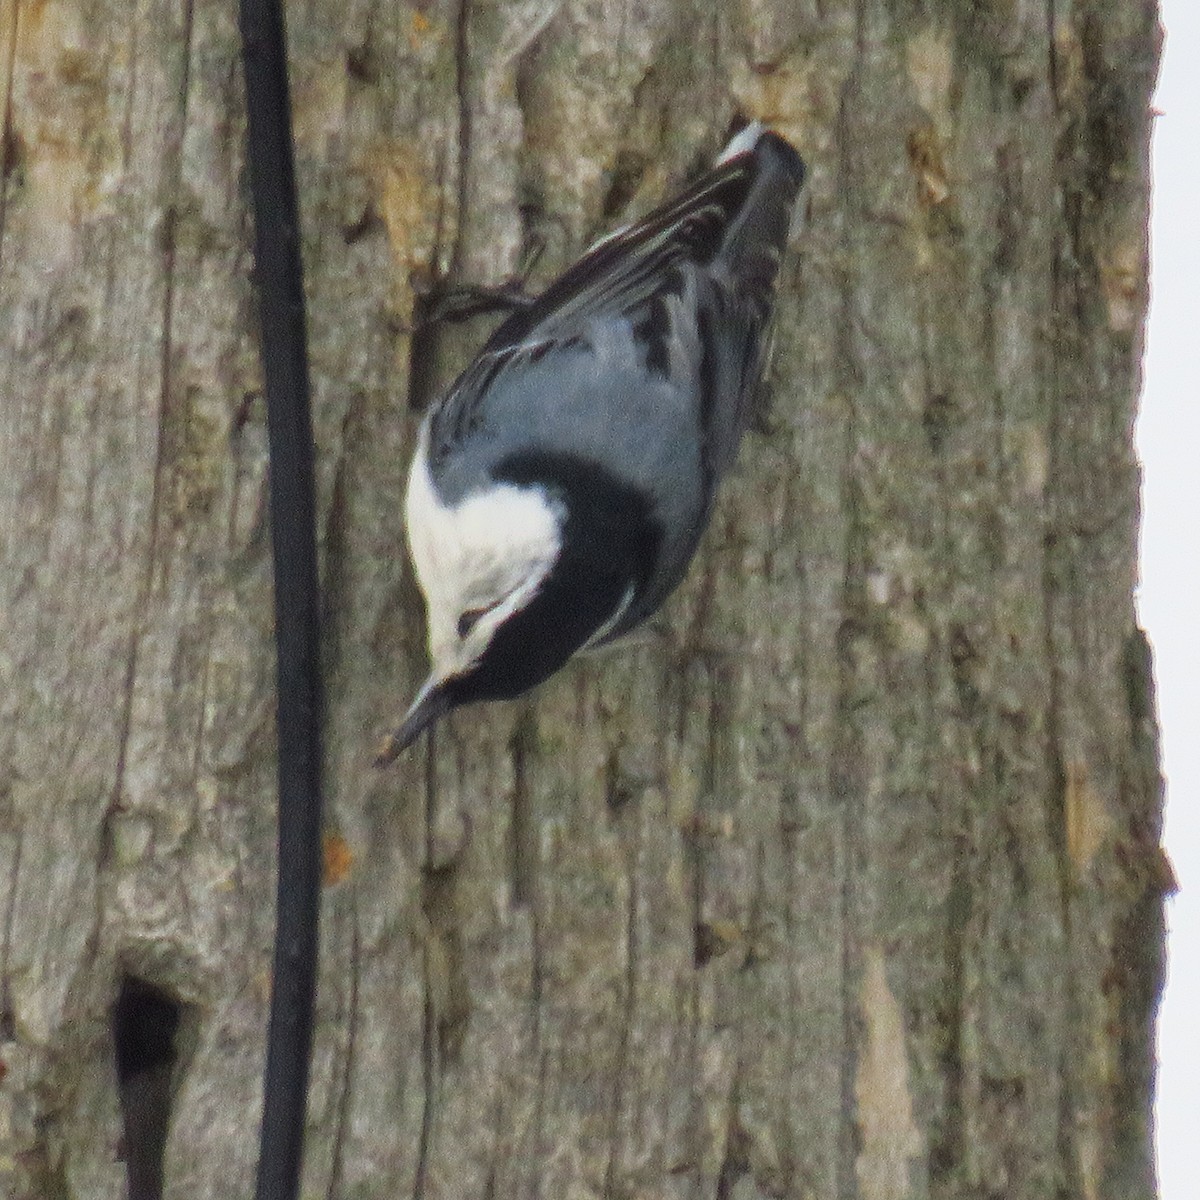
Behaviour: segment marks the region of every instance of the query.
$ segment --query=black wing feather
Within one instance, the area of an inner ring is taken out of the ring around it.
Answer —
[[[604,237],[527,307],[509,316],[492,334],[477,357],[461,375],[432,416],[431,451],[436,462],[474,428],[478,402],[498,374],[526,355],[536,355],[575,336],[582,323],[605,312],[627,312],[657,293],[678,287],[678,275],[670,268],[683,261],[706,263],[718,252],[728,222],[745,201],[754,176],[751,156],[742,155],[714,169],[677,197],[648,214],[642,221]]]
[[[675,199],[654,210],[638,223],[607,235],[553,283],[529,307],[505,320],[485,345],[485,350],[499,350],[545,331],[561,328],[564,323],[587,319],[605,312],[626,311],[657,290],[674,265],[684,260],[705,265],[720,250],[726,227],[745,202],[754,178],[753,157],[744,154],[716,168]]]
[[[588,321],[605,314],[629,315],[657,297],[681,290],[683,263],[705,266],[726,246],[728,237],[742,238],[744,229],[731,229],[743,214],[762,167],[757,146],[720,163],[677,197],[658,207],[640,221],[603,238],[530,304],[504,319],[431,416],[431,456],[437,463],[477,426],[479,401],[499,375],[525,358],[533,358],[577,339]],[[762,138],[778,145],[791,161],[783,169],[794,174],[797,188],[804,169],[797,154],[784,142],[768,132]],[[778,253],[773,262],[764,262],[760,273],[768,286],[774,277]],[[785,221],[795,189],[786,189],[778,207]],[[765,313],[769,306],[769,285],[761,298],[745,296]]]

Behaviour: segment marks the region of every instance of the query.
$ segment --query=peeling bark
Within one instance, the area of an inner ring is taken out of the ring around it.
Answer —
[[[1166,864],[1149,649],[1132,610],[1140,481],[1131,441],[1146,303],[1149,99],[1159,48],[1153,0],[943,4],[780,0],[430,0],[407,7],[356,1],[289,12],[311,338],[326,634],[331,843],[305,1192],[336,1197],[1002,1197],[1152,1197],[1150,1114]],[[129,1129],[151,1128],[170,1073],[165,1196],[250,1194],[269,983],[274,831],[273,679],[264,414],[254,329],[235,7],[206,0],[8,0],[0,10],[0,921],[0,1193],[16,1197],[120,1195],[128,1176],[157,1177]],[[400,498],[419,413],[483,336],[482,328],[413,336],[424,298],[448,281],[502,282],[541,248],[534,284],[562,268],[598,233],[647,209],[715,152],[736,113],[770,121],[796,142],[812,166],[807,225],[785,270],[772,384],[689,580],[651,631],[625,650],[578,663],[525,702],[461,712],[387,774],[369,763],[424,670],[423,617],[404,553]]]

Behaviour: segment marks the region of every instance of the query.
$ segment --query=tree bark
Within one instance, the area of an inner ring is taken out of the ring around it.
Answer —
[[[1152,1197],[1153,1020],[1162,976],[1161,798],[1148,645],[1133,617],[1139,478],[1131,443],[1146,303],[1149,102],[1159,41],[1154,0],[994,0],[968,5],[850,0],[419,0],[410,6],[354,1],[289,9],[314,389],[328,667],[329,872],[304,1194],[342,1198],[1053,1197]],[[0,15],[3,188],[0,210],[0,1189],[6,1197],[152,1195],[191,1200],[251,1193],[269,983],[274,835],[273,684],[264,419],[253,312],[236,5],[208,0],[5,0]],[[538,284],[604,231],[646,209],[716,152],[735,114],[770,121],[811,163],[807,223],[783,276],[772,385],[688,582],[650,632],[624,651],[574,665],[525,702],[463,711],[387,773],[369,763],[424,672],[424,618],[404,553],[401,494],[420,409],[480,341],[480,329],[412,336],[422,295],[443,280],[499,283],[539,244]]]

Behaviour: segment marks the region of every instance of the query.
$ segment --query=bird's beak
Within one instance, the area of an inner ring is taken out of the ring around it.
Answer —
[[[419,690],[400,726],[382,742],[374,761],[377,767],[384,767],[388,765],[416,740],[421,733],[432,725],[450,709],[451,705],[445,681],[431,676]]]

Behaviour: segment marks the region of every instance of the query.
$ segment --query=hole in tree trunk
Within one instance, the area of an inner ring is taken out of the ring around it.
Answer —
[[[162,1194],[163,1159],[170,1118],[173,1072],[179,1055],[176,1040],[185,1006],[164,990],[128,974],[123,979],[112,1012],[112,1030],[119,1098],[123,1124],[123,1154],[127,1171],[129,1200],[159,1200]]]

